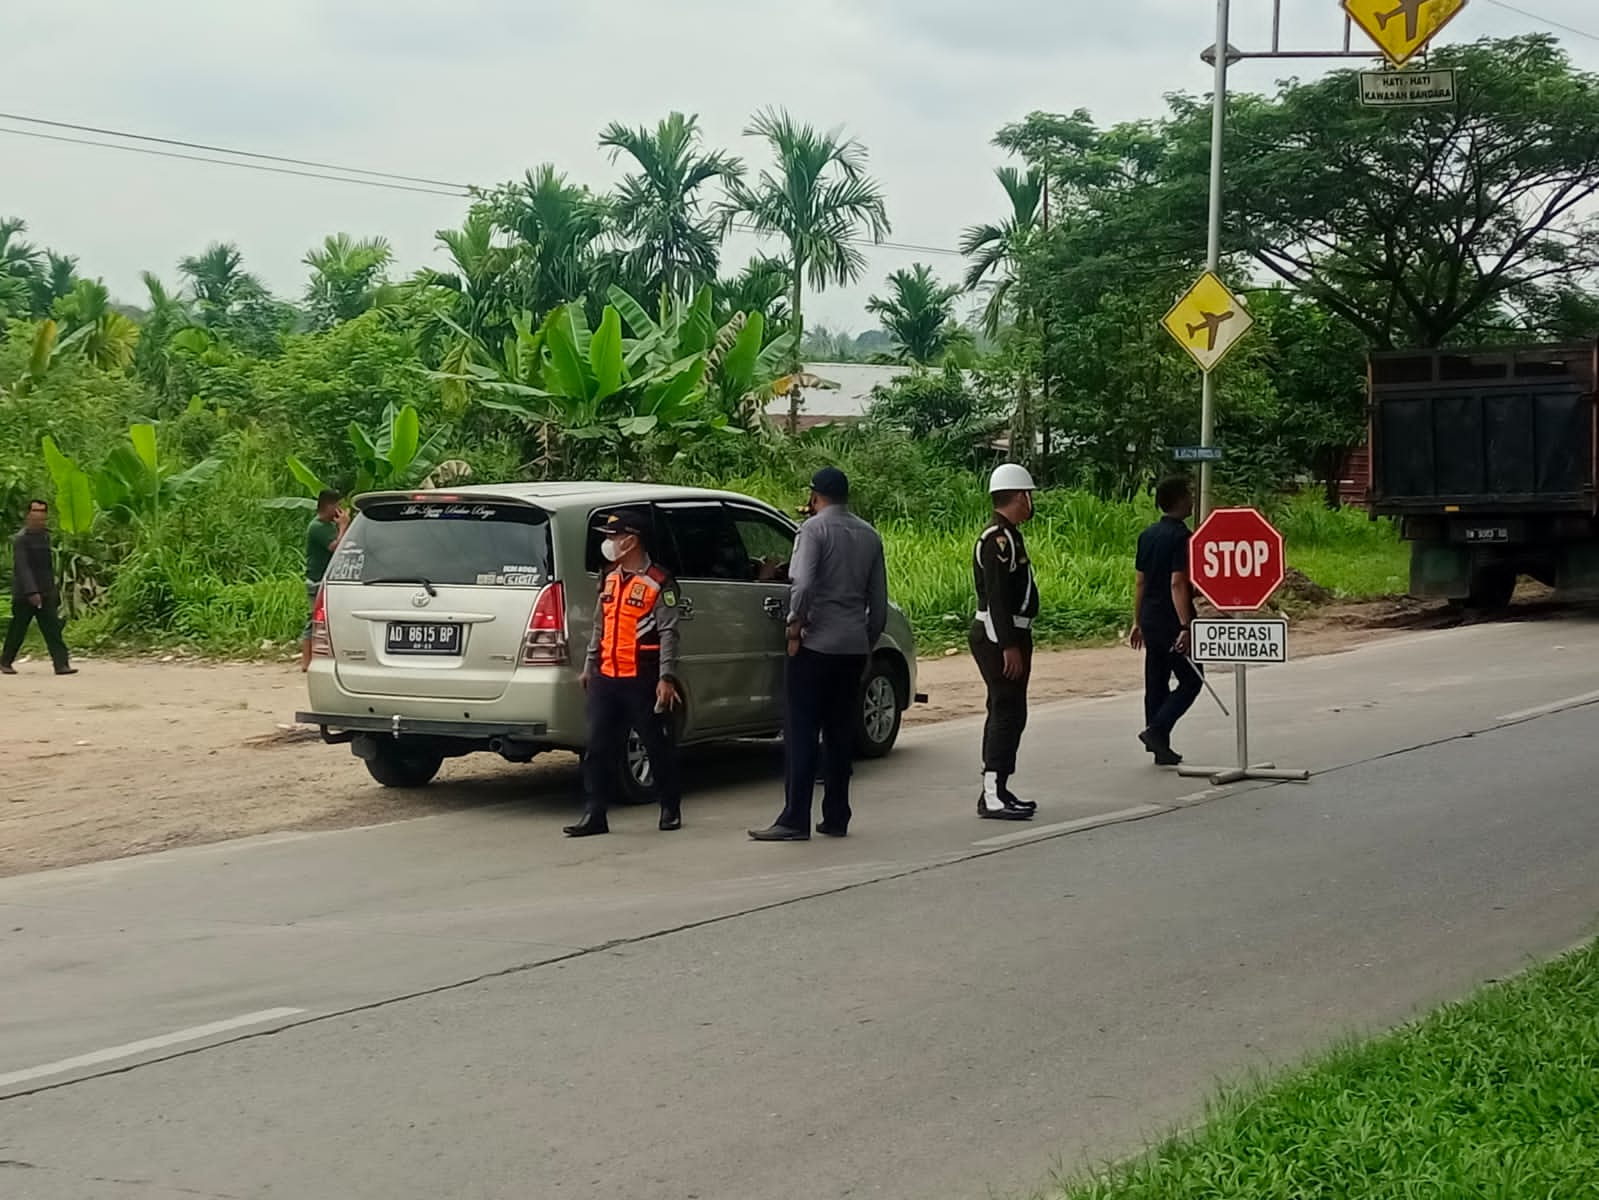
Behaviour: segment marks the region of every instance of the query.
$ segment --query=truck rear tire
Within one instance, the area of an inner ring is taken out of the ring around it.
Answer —
[[[383,739],[376,742],[374,755],[363,760],[372,778],[386,788],[420,788],[431,782],[441,768],[443,758],[440,754],[416,749],[390,739]]]
[[[1486,566],[1474,569],[1471,576],[1470,591],[1464,606],[1475,611],[1498,612],[1510,607],[1518,581],[1517,573],[1511,568],[1503,566]]]

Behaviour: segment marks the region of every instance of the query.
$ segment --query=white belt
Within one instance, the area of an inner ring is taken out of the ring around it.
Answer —
[[[989,611],[981,610],[976,613],[976,617],[983,625],[990,639],[995,639],[996,633],[993,618]],[[1011,623],[1014,628],[1021,630],[1030,630],[1033,624],[1034,618],[1022,616],[1014,616]]]

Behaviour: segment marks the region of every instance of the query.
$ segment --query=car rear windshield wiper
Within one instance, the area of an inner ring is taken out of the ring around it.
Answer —
[[[407,577],[388,577],[364,581],[368,584],[405,584],[414,583],[421,584],[430,597],[436,597],[438,593],[430,580],[422,576],[411,576]]]

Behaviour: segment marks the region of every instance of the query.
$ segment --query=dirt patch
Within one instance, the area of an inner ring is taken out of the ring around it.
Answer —
[[[56,678],[43,663],[19,662],[20,675],[0,681],[8,717],[0,754],[0,876],[272,831],[360,825],[520,798],[539,790],[561,804],[577,784],[571,756],[552,755],[527,768],[480,754],[448,763],[434,787],[404,794],[379,788],[343,748],[319,746],[316,732],[289,724],[304,695],[302,678],[292,666],[84,660],[78,677]],[[1296,657],[1338,652],[1399,630],[1435,627],[1459,621],[1442,606],[1393,601],[1328,608],[1294,624],[1292,647]],[[1035,667],[1033,697],[1038,701],[1119,693],[1139,686],[1141,658],[1122,645],[1041,653]],[[924,662],[920,678],[933,702],[911,710],[917,724],[978,713],[984,704],[981,684],[968,657]]]

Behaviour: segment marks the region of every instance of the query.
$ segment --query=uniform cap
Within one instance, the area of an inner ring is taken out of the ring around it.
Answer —
[[[1036,491],[1037,487],[1029,471],[1019,464],[1005,463],[997,467],[991,476],[989,487],[990,493],[1009,491]]]
[[[644,537],[646,533],[643,520],[639,514],[625,510],[607,514],[595,526],[595,531],[608,536],[630,535]]]

